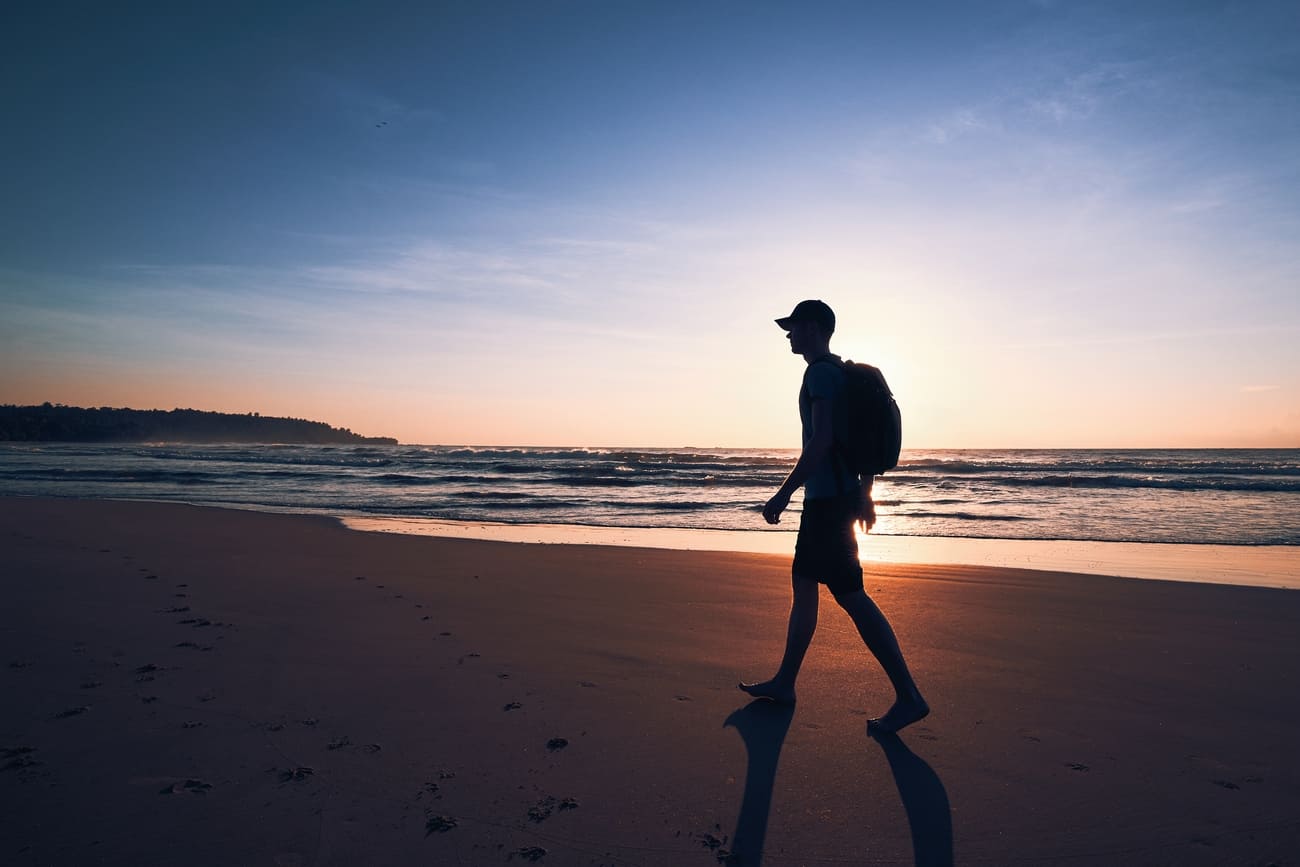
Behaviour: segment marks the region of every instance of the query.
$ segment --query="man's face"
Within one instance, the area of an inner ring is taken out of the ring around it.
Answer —
[[[798,321],[791,323],[791,327],[786,336],[790,343],[791,352],[795,354],[803,354],[807,352],[809,347],[815,340],[819,333],[818,325],[809,321]]]

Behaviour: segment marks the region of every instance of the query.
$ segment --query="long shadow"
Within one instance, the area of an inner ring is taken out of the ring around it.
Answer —
[[[794,715],[794,707],[776,705],[769,701],[756,700],[730,714],[723,726],[735,728],[744,742],[749,760],[740,811],[726,864],[750,867],[761,864],[779,755]]]
[[[914,852],[914,862],[917,867],[950,867],[953,863],[953,840],[950,804],[945,788],[935,771],[922,759],[914,754],[896,734],[876,734],[872,736],[882,748],[890,765],[909,822]]]

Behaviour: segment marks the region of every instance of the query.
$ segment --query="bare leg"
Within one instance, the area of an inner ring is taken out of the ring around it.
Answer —
[[[929,707],[916,685],[905,662],[894,631],[876,604],[861,589],[853,593],[836,597],[836,601],[849,614],[865,644],[880,663],[896,692],[896,702],[881,718],[869,720],[869,726],[877,731],[894,732],[925,717],[929,712]]]
[[[793,582],[793,595],[785,650],[780,667],[775,677],[768,681],[759,683],[741,683],[738,688],[755,697],[768,699],[783,704],[793,704],[795,700],[795,682],[816,628],[819,596],[819,585],[814,581],[796,577]]]

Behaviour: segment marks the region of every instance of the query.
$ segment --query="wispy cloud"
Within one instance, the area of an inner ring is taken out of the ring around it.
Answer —
[[[1247,385],[1241,387],[1241,391],[1247,393],[1259,393],[1277,391],[1283,388],[1279,385]]]
[[[430,107],[411,105],[376,87],[355,79],[345,78],[318,68],[298,69],[296,76],[298,88],[306,99],[338,114],[349,126],[382,130],[394,130],[412,123],[440,123],[446,119],[440,112]]]
[[[988,123],[974,108],[963,108],[954,111],[948,115],[927,125],[922,134],[923,140],[930,144],[946,145],[964,137],[988,128]]]
[[[1058,125],[1090,119],[1109,104],[1113,104],[1135,89],[1141,78],[1141,71],[1137,63],[1105,62],[1062,76],[1049,76],[1013,95],[1008,101],[1008,106],[1015,110],[1025,110],[1029,115],[1045,118]]]

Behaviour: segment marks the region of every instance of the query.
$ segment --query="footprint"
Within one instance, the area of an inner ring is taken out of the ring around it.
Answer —
[[[527,815],[529,820],[536,823],[539,823],[550,817],[554,810],[559,805],[555,797],[547,796],[528,809]]]
[[[202,727],[206,724],[200,721],[187,721],[182,724],[183,729],[192,729]]]
[[[685,702],[689,702],[694,700],[689,696],[683,695],[676,695],[675,698],[678,701]]]
[[[703,847],[708,849],[716,854],[720,863],[725,863],[729,857],[729,853],[725,847],[728,839],[726,835],[719,837],[710,832],[697,835]],[[721,832],[721,827],[715,824],[715,830]]]
[[[333,751],[345,748],[353,745],[349,737],[345,735],[334,739],[327,745],[327,749]]]
[[[434,833],[445,833],[457,827],[457,821],[454,817],[434,814],[426,814],[426,837]]]
[[[517,855],[526,860],[531,862],[535,862],[539,861],[547,855],[547,849],[536,846],[528,846],[522,847],[514,852],[512,856]]]
[[[569,743],[566,738],[559,737],[551,738],[546,744],[548,751],[554,752],[566,748]]]
[[[80,685],[81,689],[93,689],[103,685],[103,681],[93,680],[88,680]]]
[[[1210,780],[1213,784],[1229,790],[1234,790],[1241,789],[1239,785],[1230,781],[1222,780]]]
[[[0,749],[0,758],[9,759],[0,770],[20,770],[42,764],[35,757],[35,748],[27,746]]]
[[[521,703],[512,701],[503,707],[503,711],[509,711],[519,709],[523,707]]]
[[[60,712],[54,715],[54,719],[66,719],[86,713],[90,709],[89,706],[76,706]]]
[[[1090,767],[1086,764],[1075,762],[1069,762],[1064,765],[1074,771],[1085,772],[1090,771]]]
[[[188,779],[184,781],[172,784],[160,790],[160,794],[167,795],[187,792],[193,794],[204,794],[213,788],[212,784],[196,779]]]
[[[706,849],[718,854],[718,861],[723,862],[727,856],[725,846],[727,846],[727,837],[723,836],[719,837],[709,832],[706,832],[699,836],[699,845]],[[723,831],[718,825],[714,825],[715,831]]]
[[[314,769],[310,767],[297,767],[288,769],[271,768],[270,772],[277,773],[281,783],[296,782],[302,782],[314,775]]]

